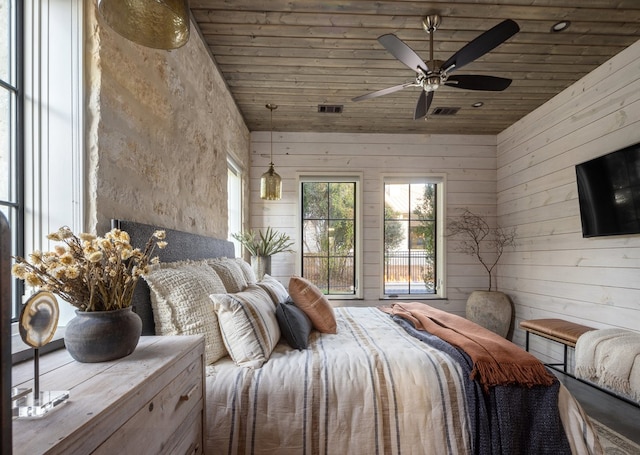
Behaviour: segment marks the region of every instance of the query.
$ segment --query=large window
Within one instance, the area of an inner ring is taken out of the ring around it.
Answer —
[[[309,177],[301,180],[301,237],[302,241],[301,256],[301,272],[303,276],[313,282],[328,296],[359,297],[359,245],[358,241],[359,217],[359,178]]]
[[[65,225],[76,231],[84,228],[84,154],[84,104],[82,78],[83,74],[83,0],[50,1],[46,0],[0,0],[0,209],[10,221],[13,244],[11,254],[23,256],[35,250],[49,249],[50,245],[45,235]],[[15,281],[13,315],[15,319],[20,311],[23,292],[20,281]],[[73,315],[72,306],[61,303],[59,324],[64,325]],[[28,288],[25,293],[29,294],[34,290]]]
[[[228,199],[227,203],[228,207],[228,240],[234,243],[235,247],[236,256],[242,256],[242,249],[240,243],[232,237],[232,234],[242,231],[242,175],[239,167],[230,157],[228,160],[228,170],[227,183]]]
[[[443,241],[442,230],[442,216],[443,184],[441,178],[389,178],[384,181],[383,264],[383,293],[385,297],[416,296],[427,297],[442,297],[443,261],[441,255]]]
[[[22,124],[23,100],[21,88],[22,78],[22,27],[22,1],[12,0],[0,0],[0,210],[8,219],[12,234],[12,255],[22,255],[22,236],[20,227],[23,223],[23,188],[22,167],[23,159]],[[19,287],[21,283],[14,281],[14,301],[18,302]],[[18,306],[17,302],[12,311],[12,319],[17,317]]]

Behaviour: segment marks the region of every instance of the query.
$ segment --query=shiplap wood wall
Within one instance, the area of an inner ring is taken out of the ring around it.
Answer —
[[[363,221],[364,299],[359,301],[339,301],[335,304],[375,305],[386,302],[380,300],[382,279],[381,249],[383,205],[382,184],[384,175],[446,175],[446,216],[455,216],[460,209],[467,208],[484,215],[494,222],[496,215],[496,135],[412,135],[273,132],[273,159],[276,170],[283,179],[283,198],[279,201],[262,201],[259,196],[259,179],[269,164],[270,132],[252,132],[250,183],[250,226],[255,229],[269,226],[285,232],[298,242],[298,177],[301,172],[356,174],[362,175],[363,189]],[[447,243],[447,300],[434,301],[433,305],[463,315],[467,297],[471,290],[488,287],[487,275],[472,258],[456,252],[455,241],[449,239]],[[290,276],[299,272],[296,254],[281,253],[273,257],[272,274],[286,285]]]
[[[516,323],[523,319],[558,317],[598,328],[613,327],[640,330],[640,235],[591,238],[582,238],[574,165],[640,141],[640,42],[637,42],[532,113],[497,136],[497,150],[498,219],[502,225],[518,227],[517,248],[505,254],[499,268],[499,286],[510,295],[515,305]],[[553,344],[534,339],[533,349],[543,357],[559,358],[559,348]],[[514,334],[514,341],[524,344],[524,332],[518,329]]]

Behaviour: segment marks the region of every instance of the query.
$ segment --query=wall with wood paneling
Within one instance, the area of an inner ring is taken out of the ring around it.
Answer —
[[[502,225],[518,227],[517,248],[505,254],[499,268],[499,287],[510,295],[515,305],[517,322],[523,319],[557,317],[596,327],[620,327],[638,330],[640,319],[640,235],[591,238],[582,238],[574,165],[640,141],[640,42],[637,42],[524,118],[498,135],[497,140],[498,155],[497,160],[498,218]],[[549,343],[535,341],[534,349],[543,355],[559,356],[558,348]],[[524,333],[516,329],[515,342],[524,343]]]
[[[184,46],[172,51],[150,49],[131,42],[116,33],[103,23],[94,4],[87,7],[88,33],[87,43],[88,125],[87,143],[88,221],[90,228],[102,232],[109,228],[109,219],[115,217],[223,238],[227,238],[227,155],[231,154],[240,165],[246,169],[249,157],[249,132],[237,107],[197,28],[192,25],[190,41]]]
[[[283,198],[279,201],[262,201],[259,196],[259,178],[269,168],[270,132],[252,132],[250,183],[250,226],[255,229],[271,227],[285,232],[298,242],[298,176],[300,172],[335,173],[357,173],[363,176],[363,221],[364,301],[341,301],[336,304],[354,304],[373,305],[380,304],[382,267],[381,255],[383,203],[382,194],[382,178],[384,174],[409,175],[446,174],[446,214],[453,217],[460,208],[468,208],[495,220],[496,208],[496,136],[352,134],[310,133],[285,133],[275,131],[273,135],[273,159],[276,170],[283,179]],[[437,306],[462,315],[467,297],[472,290],[486,288],[488,280],[482,268],[471,257],[455,252],[455,241],[449,240],[447,244],[447,300],[432,302]],[[297,272],[296,254],[282,253],[272,257],[272,274],[286,285],[290,276]]]

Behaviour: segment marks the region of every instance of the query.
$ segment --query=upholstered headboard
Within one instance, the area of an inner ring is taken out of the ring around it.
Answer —
[[[134,247],[143,248],[150,237],[156,230],[161,229],[166,231],[166,240],[168,244],[165,249],[156,249],[153,255],[159,257],[162,262],[172,262],[190,259],[195,260],[219,257],[235,257],[234,244],[226,240],[218,239],[157,226],[115,219],[111,221],[112,228],[118,228],[125,231],[129,234],[131,243]],[[133,309],[141,317],[143,324],[142,335],[155,335],[155,327],[151,303],[150,291],[145,281],[141,279],[136,287],[133,298]]]

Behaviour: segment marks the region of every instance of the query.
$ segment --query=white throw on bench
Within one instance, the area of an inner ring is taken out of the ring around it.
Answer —
[[[590,331],[582,335],[576,343],[575,352],[576,361],[575,372],[576,377],[586,380],[640,404],[640,333],[628,330],[611,328]]]

